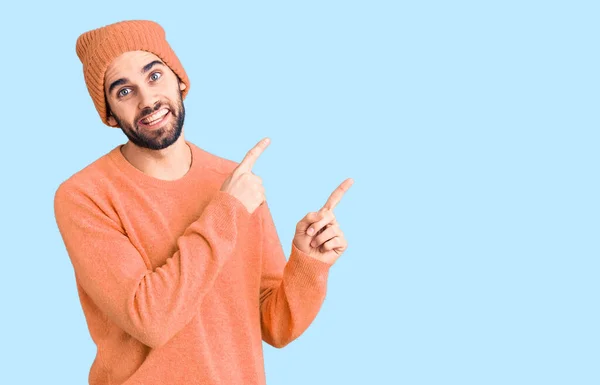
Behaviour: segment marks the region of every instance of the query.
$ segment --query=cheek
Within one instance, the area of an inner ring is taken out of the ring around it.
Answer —
[[[126,124],[130,125],[131,124],[135,125],[137,122],[137,117],[135,114],[134,108],[123,105],[118,110],[114,111],[113,110],[113,115],[116,115],[120,121],[125,123]]]
[[[164,101],[169,103],[172,107],[176,106],[179,99],[179,91],[171,88],[167,89],[164,89],[161,93],[162,96],[163,94]]]

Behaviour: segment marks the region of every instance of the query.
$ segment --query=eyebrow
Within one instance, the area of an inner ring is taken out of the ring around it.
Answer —
[[[146,73],[156,65],[161,65],[165,66],[163,62],[159,60],[154,60],[143,67],[140,72],[141,74],[145,74]],[[121,78],[111,83],[109,87],[108,93],[111,94],[114,88],[115,88],[130,81],[126,78]]]

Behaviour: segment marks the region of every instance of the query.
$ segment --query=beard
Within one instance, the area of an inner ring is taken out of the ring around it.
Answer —
[[[176,108],[170,104],[160,102],[152,108],[146,108],[142,110],[139,117],[135,119],[133,123],[129,124],[122,120],[115,114],[112,115],[118,123],[120,128],[130,141],[139,147],[154,150],[161,150],[166,148],[173,144],[180,136],[182,132],[185,115],[185,110],[182,98],[182,92],[179,92],[179,99]],[[168,108],[174,119],[171,123],[164,126],[158,129],[150,131],[145,130],[139,127],[138,123],[140,119],[163,108]]]

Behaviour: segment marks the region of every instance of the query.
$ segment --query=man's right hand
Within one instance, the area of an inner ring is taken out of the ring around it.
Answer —
[[[230,194],[239,200],[251,214],[262,204],[265,199],[265,192],[261,178],[253,174],[251,170],[255,162],[270,142],[270,138],[264,138],[248,152],[240,164],[234,169],[232,173],[224,182],[220,190]]]

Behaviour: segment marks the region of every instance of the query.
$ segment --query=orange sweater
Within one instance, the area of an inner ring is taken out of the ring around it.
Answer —
[[[221,184],[238,164],[207,152],[187,141],[192,151],[192,165],[186,176],[174,181],[156,179],[138,170],[125,159],[118,146],[62,183],[55,192],[54,205],[56,221],[74,270],[78,293],[91,337],[98,349],[89,374],[90,385],[215,384],[253,385],[265,383],[262,340],[275,347],[283,347],[299,336],[313,321],[324,301],[330,265],[306,255],[292,244],[289,261],[285,257],[267,202],[263,204],[251,215],[235,197],[220,191]]]

